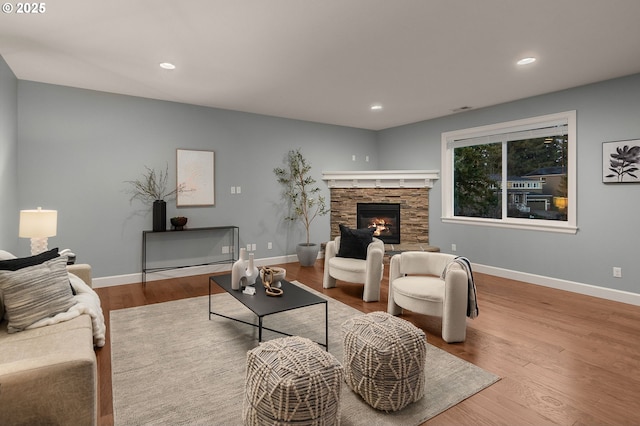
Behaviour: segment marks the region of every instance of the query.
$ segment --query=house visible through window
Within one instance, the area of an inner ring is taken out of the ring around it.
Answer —
[[[576,233],[575,160],[575,111],[562,113],[446,133],[442,134],[443,221],[501,226]]]

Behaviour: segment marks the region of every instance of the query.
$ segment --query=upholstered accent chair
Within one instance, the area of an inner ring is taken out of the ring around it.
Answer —
[[[468,297],[468,275],[461,265],[453,261],[457,256],[441,253],[414,251],[410,251],[395,255],[391,258],[389,276],[388,314],[399,315],[403,309],[426,315],[442,317],[442,339],[449,343],[465,341],[466,336],[466,324]]]
[[[331,288],[336,287],[336,280],[364,284],[363,299],[366,303],[380,300],[380,286],[383,274],[384,243],[379,238],[371,238],[371,242],[367,245],[365,245],[364,258],[350,257],[340,257],[342,237],[338,236],[334,240],[330,241],[326,244],[325,252],[323,288]]]

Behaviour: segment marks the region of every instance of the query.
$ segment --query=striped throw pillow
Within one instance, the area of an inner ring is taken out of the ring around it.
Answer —
[[[36,265],[20,269],[16,271],[0,271],[0,291],[3,295],[5,308],[5,317],[8,321],[7,332],[12,333],[24,330],[30,325],[39,320],[68,310],[75,302],[69,284],[68,273],[66,269],[67,257],[58,257],[58,258]]]

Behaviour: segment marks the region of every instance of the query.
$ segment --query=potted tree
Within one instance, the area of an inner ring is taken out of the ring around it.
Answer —
[[[311,166],[302,154],[300,148],[294,150],[290,150],[285,161],[286,166],[282,168],[275,168],[274,172],[278,182],[284,186],[284,196],[290,202],[291,214],[285,219],[292,221],[300,220],[304,225],[306,232],[306,243],[298,243],[296,251],[301,266],[311,266],[315,263],[320,248],[318,244],[310,242],[310,225],[316,217],[328,213],[326,206],[325,198],[319,194],[320,188],[315,185],[316,181],[310,174]]]
[[[166,231],[166,200],[175,198],[177,194],[184,191],[183,184],[173,188],[168,188],[168,163],[164,172],[163,170],[158,171],[145,166],[146,171],[140,179],[125,182],[131,185],[129,192],[131,195],[130,201],[136,199],[140,201],[144,204],[153,206],[153,231]]]

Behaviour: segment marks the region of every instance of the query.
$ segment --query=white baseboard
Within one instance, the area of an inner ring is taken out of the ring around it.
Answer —
[[[472,264],[473,270],[482,273],[523,282],[610,300],[640,306],[640,294],[623,291],[549,277],[478,264]],[[157,272],[147,274],[147,282],[158,280],[229,271],[232,269],[230,264],[183,268]],[[92,287],[96,288],[138,283],[142,281],[141,273],[94,278]],[[257,266],[288,263],[297,261],[297,255],[283,256],[259,259],[255,260]]]
[[[544,276],[477,264],[472,264],[473,270],[477,272],[500,277],[567,291],[633,305],[640,306],[640,294],[607,288]]]
[[[214,273],[230,271],[232,264],[220,264],[218,265],[213,265],[190,267],[147,273],[146,280],[149,282],[159,280]],[[131,274],[93,278],[92,283],[92,287],[98,288],[137,283],[142,283],[142,274],[140,272]],[[297,261],[297,255],[284,256],[260,259],[255,260],[256,266],[288,263]]]

